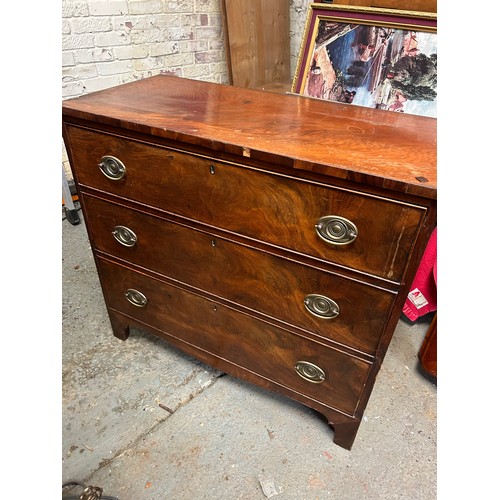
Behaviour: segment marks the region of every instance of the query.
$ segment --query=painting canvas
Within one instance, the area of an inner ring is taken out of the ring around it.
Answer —
[[[311,97],[390,111],[433,117],[437,117],[437,27],[436,14],[429,13],[360,7],[310,4],[298,62],[292,86],[292,92]]]

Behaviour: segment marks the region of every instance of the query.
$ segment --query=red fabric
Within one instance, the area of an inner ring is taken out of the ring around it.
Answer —
[[[435,228],[428,242],[418,269],[403,308],[403,312],[407,318],[413,321],[426,314],[437,310],[437,228]]]

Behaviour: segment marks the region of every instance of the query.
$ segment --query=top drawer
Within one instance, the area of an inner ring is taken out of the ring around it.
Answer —
[[[67,126],[75,178],[79,184],[102,190],[225,230],[233,232],[277,246],[381,277],[396,282],[400,282],[409,255],[425,214],[425,208],[396,201],[253,169],[118,137],[73,126]],[[119,179],[111,179],[117,163],[111,161],[106,177],[99,166],[104,156],[110,156],[119,160],[125,170],[116,174]],[[352,231],[349,243],[342,241],[341,235]]]

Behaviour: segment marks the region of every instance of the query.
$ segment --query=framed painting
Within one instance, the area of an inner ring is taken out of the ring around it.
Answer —
[[[437,116],[437,15],[433,13],[314,3],[309,5],[307,17],[296,69],[292,84],[292,92],[309,97],[386,110],[433,117]]]

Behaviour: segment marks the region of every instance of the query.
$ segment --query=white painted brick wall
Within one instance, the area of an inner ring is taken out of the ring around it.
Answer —
[[[74,97],[110,85],[114,85],[164,72],[180,76],[196,78],[221,83],[228,83],[228,78],[220,8],[220,0],[62,0],[62,65],[63,69],[62,98]],[[292,72],[295,67],[306,15],[307,7],[311,0],[290,0],[291,38],[291,62]]]
[[[69,98],[112,86],[164,72],[180,76],[197,78],[220,83],[227,83],[228,79],[219,0],[62,0],[62,98]]]
[[[142,14],[159,13],[163,12],[163,2],[160,0],[137,0],[129,2],[129,9],[130,14]]]
[[[89,14],[93,16],[106,16],[119,15],[128,13],[128,4],[132,2],[125,0],[116,0],[94,1],[90,0],[86,2],[89,7]]]
[[[158,74],[162,72],[179,76],[225,84],[229,81],[228,76],[221,16],[220,0],[62,0],[62,99],[74,97]],[[291,38],[291,51],[292,73],[295,67],[309,0],[290,0]],[[63,160],[70,177],[66,155]]]

